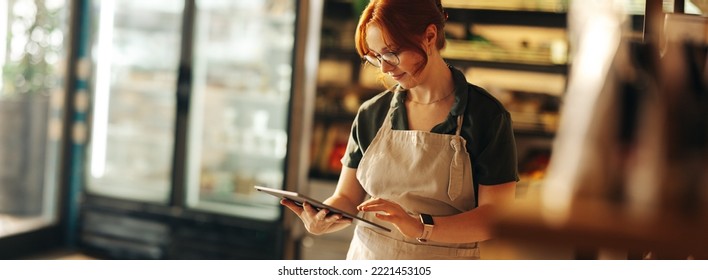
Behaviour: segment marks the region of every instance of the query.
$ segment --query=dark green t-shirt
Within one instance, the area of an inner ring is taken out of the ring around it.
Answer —
[[[475,193],[478,194],[478,184],[491,185],[520,180],[518,176],[516,147],[510,115],[499,101],[484,89],[467,82],[463,73],[450,66],[455,87],[455,101],[446,120],[432,128],[431,132],[443,134],[454,134],[457,126],[457,116],[464,113],[461,135],[467,141],[466,146],[472,165]],[[389,107],[393,107],[391,119],[393,130],[408,130],[407,114],[405,105],[406,91],[395,92],[388,89],[363,103],[358,112],[353,124],[346,152],[342,160],[343,165],[350,168],[357,168],[363,156],[382,124]]]

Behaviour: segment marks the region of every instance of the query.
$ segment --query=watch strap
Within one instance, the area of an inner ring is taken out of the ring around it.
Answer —
[[[420,220],[423,225],[423,231],[420,237],[417,238],[418,241],[422,243],[426,243],[431,235],[434,227],[434,223],[431,215],[427,214],[420,214]]]

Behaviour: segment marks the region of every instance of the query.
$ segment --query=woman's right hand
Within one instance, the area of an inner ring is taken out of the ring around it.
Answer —
[[[287,199],[281,199],[280,204],[285,206],[295,213],[303,222],[307,231],[315,235],[319,235],[340,230],[351,224],[352,220],[344,217],[340,214],[336,214],[328,215],[329,211],[326,209],[322,209],[318,211],[308,203],[304,202],[303,206],[299,206],[292,201]]]

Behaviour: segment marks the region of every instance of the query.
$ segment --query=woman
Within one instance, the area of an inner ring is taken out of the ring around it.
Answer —
[[[513,200],[518,179],[515,146],[510,115],[496,99],[483,89],[468,83],[460,71],[446,64],[440,53],[445,44],[443,27],[447,16],[438,0],[411,1],[405,0],[372,0],[361,15],[356,34],[357,51],[366,61],[397,81],[397,85],[365,102],[359,110],[354,122],[346,154],[342,160],[343,167],[335,192],[325,203],[350,212],[363,211],[366,218],[391,225],[396,229],[388,233],[359,223],[347,254],[347,259],[478,259],[480,254],[477,242],[491,238],[488,223],[500,205]],[[352,222],[338,215],[328,215],[326,210],[318,211],[308,205],[300,207],[284,199],[281,203],[298,215],[310,233],[323,234],[343,229]]]

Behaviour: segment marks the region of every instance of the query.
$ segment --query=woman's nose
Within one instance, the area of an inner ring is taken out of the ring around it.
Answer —
[[[385,61],[381,61],[381,65],[380,67],[383,74],[384,72],[384,74],[391,71],[391,70],[395,69],[395,66],[394,66],[389,63]]]

